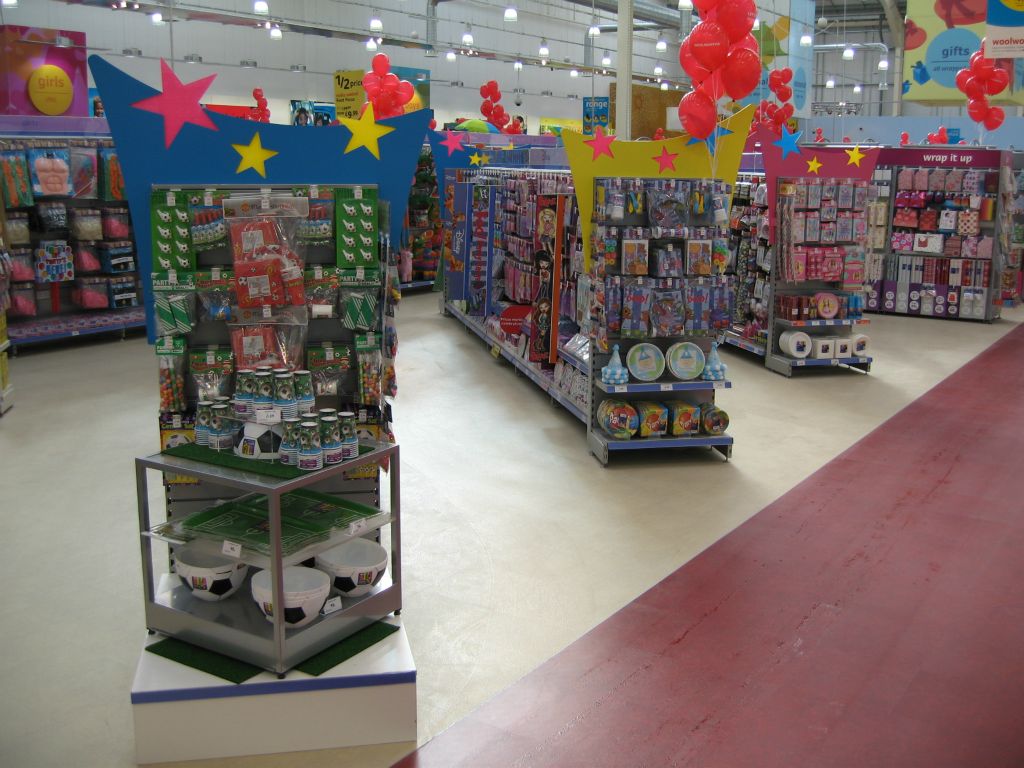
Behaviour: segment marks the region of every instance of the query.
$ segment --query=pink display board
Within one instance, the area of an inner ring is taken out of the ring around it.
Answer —
[[[31,115],[58,114],[64,116],[88,117],[88,86],[86,64],[86,35],[82,32],[8,25],[2,25],[0,29],[0,114],[13,115]],[[40,110],[32,100],[29,90],[34,90],[37,96],[56,93],[67,101],[67,107],[56,112]]]

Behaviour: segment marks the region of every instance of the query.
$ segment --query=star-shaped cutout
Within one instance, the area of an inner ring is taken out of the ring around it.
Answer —
[[[213,130],[218,130],[200,104],[200,100],[217,75],[211,75],[184,85],[167,63],[161,59],[162,92],[135,103],[131,106],[141,110],[161,115],[164,120],[165,147],[170,147],[184,125],[188,123]]]
[[[248,169],[254,169],[261,177],[266,178],[265,165],[266,161],[280,153],[267,149],[262,146],[259,132],[257,130],[248,145],[232,144],[233,149],[239,153],[241,159],[235,173],[239,174]]]
[[[689,145],[700,143],[705,143],[708,149],[710,156],[714,157],[716,153],[717,141],[724,136],[731,135],[733,132],[719,123],[706,139],[698,139],[692,136],[688,144]]]
[[[469,157],[471,165],[476,166],[480,166],[486,161],[487,157],[486,155],[482,155],[477,152],[475,152]]]
[[[365,111],[359,118],[341,118],[340,122],[349,129],[352,135],[344,151],[347,154],[361,147],[366,148],[376,159],[380,160],[379,140],[384,136],[394,131],[394,127],[382,125],[375,121],[373,103],[367,103]]]
[[[464,132],[447,131],[445,140],[439,143],[443,146],[448,148],[448,157],[452,156],[454,152],[464,150],[463,143],[466,137]]]
[[[844,151],[849,157],[847,165],[853,165],[859,167],[861,160],[865,158],[866,154],[860,151],[859,146],[856,146],[851,149],[845,149]]]
[[[820,168],[824,165],[818,160],[817,155],[814,155],[811,160],[807,160],[807,172],[818,175]]]
[[[652,157],[653,160],[659,164],[659,173],[663,173],[667,170],[675,171],[675,161],[678,156],[678,153],[670,153],[667,147],[663,146],[660,154]]]
[[[782,152],[782,159],[784,159],[790,154],[800,154],[798,143],[802,135],[801,131],[791,132],[784,125],[780,139],[773,142],[773,145],[781,148]]]
[[[605,134],[601,126],[597,126],[593,138],[583,142],[592,147],[593,151],[592,161],[596,160],[603,155],[615,159],[611,149],[611,144],[614,140],[614,136]]]

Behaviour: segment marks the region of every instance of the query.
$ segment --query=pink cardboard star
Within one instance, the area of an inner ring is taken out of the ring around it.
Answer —
[[[448,148],[448,156],[451,157],[455,151],[463,150],[463,142],[465,138],[465,134],[460,132],[447,131],[445,140],[441,142],[441,145]]]
[[[606,155],[614,159],[614,156],[611,149],[611,144],[614,140],[614,136],[606,135],[601,126],[597,126],[595,130],[594,138],[583,142],[593,148],[593,155],[592,160],[596,160],[602,155]]]
[[[161,60],[162,93],[142,100],[131,105],[138,109],[162,115],[164,119],[165,146],[169,148],[183,126],[188,123],[213,130],[218,129],[200,105],[200,100],[217,75],[212,75],[187,84],[182,83],[167,63]]]
[[[659,173],[663,173],[667,170],[675,171],[675,160],[678,156],[678,153],[669,153],[667,147],[663,147],[660,155],[654,156],[651,158],[659,164]]]

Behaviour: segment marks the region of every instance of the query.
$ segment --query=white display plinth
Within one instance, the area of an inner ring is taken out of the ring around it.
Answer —
[[[409,741],[416,745],[416,669],[404,628],[316,678],[292,669],[283,681],[266,671],[238,685],[142,650],[131,693],[133,708],[137,762],[150,763],[291,752]],[[148,637],[146,645],[163,639],[158,635]]]

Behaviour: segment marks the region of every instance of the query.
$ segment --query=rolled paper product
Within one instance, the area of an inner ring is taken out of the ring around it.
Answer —
[[[851,339],[852,343],[852,355],[860,357],[868,355],[870,348],[870,337],[864,334],[854,334]]]
[[[796,330],[788,330],[779,335],[779,346],[783,353],[793,358],[802,359],[807,358],[812,349],[812,341],[809,335],[804,332]]]

